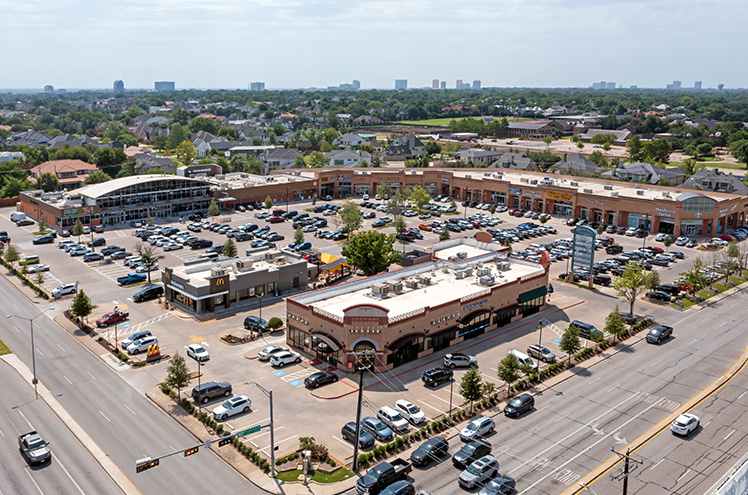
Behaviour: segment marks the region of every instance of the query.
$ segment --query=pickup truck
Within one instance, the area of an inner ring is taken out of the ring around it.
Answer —
[[[41,464],[51,459],[51,453],[49,449],[49,444],[45,442],[41,435],[35,431],[31,431],[21,435],[18,438],[19,447],[22,453],[29,463],[34,464]]]
[[[129,316],[129,312],[124,311],[116,309],[112,312],[108,313],[104,315],[100,318],[96,320],[97,327],[105,327],[112,324],[122,321],[126,320]]]
[[[121,286],[129,285],[146,280],[146,274],[138,273],[130,273],[126,276],[121,277],[117,278],[117,283]]]
[[[412,471],[412,465],[409,461],[397,458],[391,462],[383,462],[373,467],[362,477],[357,481],[356,488],[357,493],[361,495],[377,495],[388,486],[395,482],[406,478],[407,474]]]

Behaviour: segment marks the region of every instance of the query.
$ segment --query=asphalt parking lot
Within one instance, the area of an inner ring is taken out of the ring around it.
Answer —
[[[326,369],[326,364],[306,358],[301,363],[278,369],[253,358],[266,345],[285,345],[285,335],[279,332],[246,344],[232,346],[223,343],[219,337],[228,333],[242,334],[242,319],[248,314],[259,315],[259,306],[222,318],[200,322],[178,311],[168,311],[154,302],[134,303],[131,295],[141,287],[119,287],[115,279],[131,272],[121,261],[84,263],[81,257],[70,257],[54,244],[32,245],[36,226],[17,227],[8,220],[12,209],[0,210],[0,230],[6,230],[23,255],[36,254],[52,268],[45,275],[45,288],[51,289],[63,283],[78,282],[97,306],[90,318],[95,319],[117,306],[129,310],[129,320],[117,327],[119,341],[136,330],[148,329],[158,337],[162,354],[184,353],[184,347],[193,342],[203,343],[212,357],[202,368],[202,381],[228,381],[234,386],[234,395],[248,395],[253,401],[252,412],[227,420],[228,430],[264,423],[269,417],[268,400],[249,381],[275,391],[276,442],[280,454],[294,449],[299,436],[312,435],[327,445],[332,456],[349,461],[353,446],[340,438],[340,427],[355,418],[357,382],[353,375],[311,393],[303,386],[303,379],[316,371]],[[592,291],[553,280],[555,290],[546,311],[484,335],[448,350],[476,355],[484,381],[500,386],[495,367],[510,349],[525,350],[528,345],[539,341],[538,322],[542,319],[551,324],[544,327],[542,342],[559,356],[558,340],[572,319],[582,319],[602,328],[605,317],[617,303],[627,310],[611,288],[597,287]],[[404,398],[419,406],[430,419],[458,407],[462,400],[458,392],[462,370],[456,370],[454,388],[447,384],[431,389],[421,385],[420,377],[425,370],[440,365],[445,351],[366,379],[364,415],[376,416],[378,408]],[[162,362],[145,368],[123,370],[123,377],[137,389],[144,392],[163,380],[167,364]],[[138,240],[133,234],[135,228],[121,227],[93,236],[106,238],[107,246],[118,245],[132,252]],[[546,224],[556,228],[559,233],[521,241],[512,246],[514,250],[523,249],[531,243],[545,243],[572,236],[564,219],[553,218]],[[698,250],[679,248],[687,257],[668,267],[656,267],[663,283],[672,281],[696,259]],[[216,221],[234,226],[251,222],[263,227],[267,222],[255,218],[255,212],[234,212],[217,217]],[[165,252],[161,266],[177,264],[196,258],[205,251],[186,249]],[[308,232],[304,237],[317,250],[339,256],[342,242],[317,238]],[[423,231],[423,239],[410,243],[397,242],[396,248],[408,250],[416,247],[427,250],[439,239],[437,234]],[[281,297],[264,302],[262,318],[285,317],[285,308]],[[653,235],[644,240],[620,235],[611,235],[627,251],[655,243]],[[293,231],[289,222],[272,224],[272,229],[286,238],[275,243],[281,247],[293,242]],[[269,435],[265,432],[246,438],[253,448],[269,454]],[[494,216],[504,221],[494,228],[514,227],[529,220],[498,213]],[[198,236],[222,245],[226,236],[204,230]],[[566,261],[559,261],[551,266],[551,279],[566,271]],[[646,314],[654,307],[651,302],[639,301],[636,308],[637,314]],[[312,204],[296,204],[288,207],[300,212],[311,209]],[[376,212],[374,218],[364,220],[364,230],[386,213]],[[478,210],[460,207],[456,216],[472,215]],[[406,217],[409,227],[417,228],[424,220]],[[114,338],[114,328],[101,330],[101,335],[110,340]],[[394,225],[390,224],[379,229],[387,233],[395,233]],[[249,242],[238,242],[240,255],[249,246]],[[58,303],[67,307],[73,298],[68,295]],[[609,258],[603,251],[597,251],[596,260]],[[327,216],[330,231],[336,229],[331,216]],[[151,272],[154,281],[160,279],[160,271]],[[206,407],[211,410],[221,401],[216,401]],[[178,221],[170,225],[186,230]],[[474,230],[451,236],[475,234]],[[191,360],[187,363],[196,370],[197,364]]]

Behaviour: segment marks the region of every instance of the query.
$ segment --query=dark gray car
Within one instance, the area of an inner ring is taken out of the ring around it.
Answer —
[[[218,397],[229,397],[232,393],[232,386],[226,382],[207,382],[193,388],[191,394],[194,400],[203,404],[207,404],[211,400]]]

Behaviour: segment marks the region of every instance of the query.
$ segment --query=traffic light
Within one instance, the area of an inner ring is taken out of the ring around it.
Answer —
[[[221,447],[231,443],[232,438],[230,437],[226,437],[228,438],[223,438],[218,441],[218,446]]]
[[[184,457],[187,457],[196,453],[199,451],[199,447],[197,446],[192,448],[191,448],[184,451]]]
[[[150,469],[159,465],[159,459],[155,459],[151,460],[149,457],[140,461],[136,465],[136,473],[140,473],[146,470]]]

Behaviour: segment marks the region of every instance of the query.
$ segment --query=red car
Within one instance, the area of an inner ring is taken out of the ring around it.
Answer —
[[[664,250],[661,248],[657,246],[649,246],[648,249],[658,254],[660,254],[664,253]]]
[[[273,217],[269,217],[265,220],[269,223],[279,223],[284,222],[285,219],[283,217],[277,216],[271,216]]]
[[[728,242],[732,242],[736,241],[736,238],[733,236],[729,234],[723,234],[717,237]]]
[[[421,230],[430,231],[434,230],[432,226],[427,224],[421,223],[419,226],[420,231]]]
[[[100,318],[96,320],[97,327],[105,327],[118,322],[126,320],[129,316],[129,313],[121,310],[116,309],[115,311],[108,313],[104,315]]]

